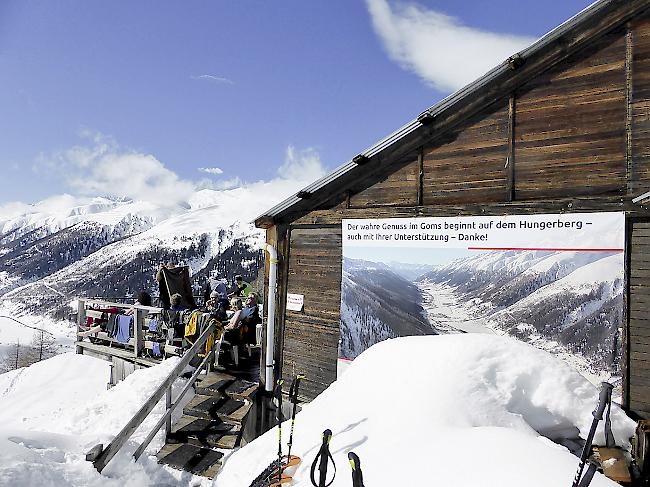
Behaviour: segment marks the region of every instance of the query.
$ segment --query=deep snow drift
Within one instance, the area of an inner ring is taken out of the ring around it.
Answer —
[[[317,451],[323,429],[330,428],[334,434],[330,447],[339,470],[333,487],[351,486],[347,453],[354,450],[361,458],[366,486],[427,485],[462,487],[489,487],[570,485],[579,460],[565,449],[539,434],[557,436],[577,425],[583,437],[588,433],[599,390],[567,365],[547,353],[510,338],[472,334],[399,338],[378,343],[359,356],[342,376],[298,415],[292,452],[304,458],[291,485],[310,487],[309,467]],[[135,435],[127,450],[113,459],[101,476],[83,456],[95,443],[107,443],[134,414],[178,361],[171,358],[158,366],[137,371],[108,391],[109,362],[69,353],[0,376],[0,486],[163,486],[167,485],[245,487],[273,460],[277,452],[276,428],[229,456],[214,482],[156,464],[154,455],[164,442],[160,433],[137,464],[129,455],[163,412],[161,403]],[[635,425],[615,406],[612,412],[614,434],[618,444],[626,445]],[[618,485],[598,474],[591,483],[593,487]],[[283,445],[285,453],[290,422],[284,422]],[[604,441],[600,430],[595,441]]]
[[[352,450],[360,456],[365,484],[373,487],[411,485],[504,487],[570,485],[578,464],[577,458],[542,434],[557,436],[577,425],[582,437],[586,437],[598,399],[598,389],[570,367],[548,353],[507,337],[468,334],[397,338],[374,345],[357,358],[342,377],[302,410],[297,419],[292,453],[304,459],[294,474],[294,486],[310,486],[309,468],[321,442],[321,434],[327,427],[334,432],[330,447],[339,471],[332,487],[348,487],[351,483],[347,453]],[[245,487],[272,461],[277,452],[277,429],[273,429],[229,457],[214,484],[220,487]],[[636,425],[615,405],[612,410],[613,431],[618,445],[627,445]],[[618,485],[598,473],[591,486]],[[290,424],[287,420],[283,425],[283,446],[285,453]],[[595,442],[604,441],[601,423]]]
[[[49,487],[88,486],[143,487],[150,486],[209,485],[209,480],[172,470],[158,464],[154,455],[164,444],[162,430],[154,439],[136,465],[130,455],[144,438],[164,411],[164,399],[132,437],[125,450],[114,457],[101,476],[85,458],[85,453],[97,443],[107,444],[145,402],[178,362],[178,359],[170,359],[155,367],[136,371],[114,387],[108,390],[109,362],[81,355],[66,353],[24,368],[0,375],[0,486],[30,486]],[[173,387],[177,394],[184,382],[180,379]],[[182,408],[178,408],[176,416],[180,415]]]

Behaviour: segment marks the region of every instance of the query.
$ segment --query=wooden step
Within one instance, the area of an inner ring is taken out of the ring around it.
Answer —
[[[259,388],[259,384],[258,383],[241,379],[237,379],[227,386],[224,391],[227,395],[234,398],[252,401]]]
[[[188,443],[196,446],[203,447],[227,449],[232,449],[238,446],[238,441],[241,435],[241,425],[226,423],[218,419],[214,420],[210,420],[191,416],[182,416],[173,427],[171,432],[167,438],[167,443]]]
[[[244,401],[228,397],[212,396],[196,394],[188,404],[184,407],[184,414],[210,420],[213,419],[221,419],[227,422],[232,422],[241,423],[252,405]]]
[[[223,453],[207,448],[203,448],[188,444],[166,444],[160,451],[157,456],[159,463],[166,464],[173,468],[190,472],[194,474],[212,478],[215,476],[221,466],[221,461]]]
[[[200,375],[195,384],[195,390],[196,394],[207,395],[220,394],[228,386],[235,382],[236,378],[230,375],[219,372],[211,372],[206,375]]]

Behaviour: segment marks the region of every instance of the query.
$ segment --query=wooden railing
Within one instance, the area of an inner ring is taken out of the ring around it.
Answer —
[[[166,395],[166,411],[142,443],[136,450],[133,456],[137,460],[141,455],[164,423],[167,436],[171,430],[171,415],[182,399],[185,394],[194,383],[203,369],[209,372],[214,359],[215,353],[218,353],[217,347],[213,347],[211,351],[204,358],[173,403],[171,389],[174,382],[183,372],[192,359],[205,350],[205,345],[210,335],[216,331],[216,326],[213,322],[203,332],[191,348],[184,353],[180,361],[147,401],[111,442],[105,449],[102,444],[97,445],[91,449],[86,456],[86,460],[91,461],[97,470],[101,472],[111,459],[118,452],[147,417],[162,398]]]
[[[134,360],[139,357],[144,347],[143,325],[145,316],[150,313],[159,314],[163,308],[138,305],[121,304],[99,299],[78,298],[77,329],[77,334],[82,331],[81,327],[85,324],[86,318],[86,306],[108,307],[126,310],[131,310],[134,321]],[[77,347],[77,353],[81,353],[78,345]],[[112,339],[109,341],[117,341]]]

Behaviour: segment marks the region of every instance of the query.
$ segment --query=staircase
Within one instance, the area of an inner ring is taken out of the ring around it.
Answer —
[[[243,425],[247,415],[252,406],[254,397],[258,387],[256,383],[221,372],[212,372],[200,376],[195,385],[195,395],[183,410],[183,415],[172,428],[167,437],[166,443],[157,455],[159,463],[165,464],[176,469],[211,478],[215,476],[221,466],[221,461],[224,454],[223,450],[228,450],[239,446],[242,439]]]

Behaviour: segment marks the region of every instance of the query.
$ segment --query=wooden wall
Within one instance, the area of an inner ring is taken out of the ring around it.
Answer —
[[[572,57],[520,88],[516,95],[515,126],[515,141],[516,199],[527,199],[617,192],[622,193],[626,188],[625,130],[626,110],[625,59],[625,32],[615,32],[594,43],[587,53]]]
[[[630,142],[631,155],[629,165],[630,178],[629,189],[632,193],[649,191],[650,181],[650,18],[635,22],[628,36],[630,45],[628,56],[631,60],[629,74],[629,82],[631,86],[630,121],[632,136]]]
[[[628,343],[629,359],[628,363],[629,391],[629,407],[646,417],[650,412],[650,312],[650,248],[650,221],[635,221],[629,227],[631,234],[629,252],[629,312]]]
[[[287,292],[304,294],[304,308],[302,312],[286,311],[284,330],[284,354],[282,371],[285,384],[289,384],[292,377],[299,373],[307,376],[301,385],[301,395],[310,399],[317,395],[336,379],[336,371],[339,331],[341,267],[341,227],[337,226],[306,227],[292,226],[290,236],[290,250],[288,264],[288,277]],[[333,265],[336,261],[340,265]]]
[[[422,146],[405,161],[404,157],[373,179],[373,183],[355,194],[338,194],[333,203],[287,222],[290,227],[290,245],[286,256],[287,277],[281,300],[288,292],[306,295],[304,313],[285,313],[282,370],[286,379],[295,372],[308,373],[304,399],[316,397],[335,377],[340,306],[341,258],[341,219],[346,218],[371,218],[586,211],[627,211],[631,217],[650,216],[648,208],[630,203],[631,198],[650,189],[650,20],[639,19],[591,43],[587,49],[550,68],[468,119],[461,125]],[[650,293],[643,282],[650,257],[650,224],[641,223],[633,229],[628,251],[630,280],[628,361],[629,379],[624,400],[638,413],[650,412],[650,368],[650,337],[650,318]]]
[[[423,204],[428,206],[445,203],[454,203],[476,201],[507,201],[507,173],[506,162],[509,152],[509,114],[507,101],[503,101],[494,107],[492,113],[478,115],[468,122],[468,126],[449,136],[448,142],[425,148],[423,152]]]

